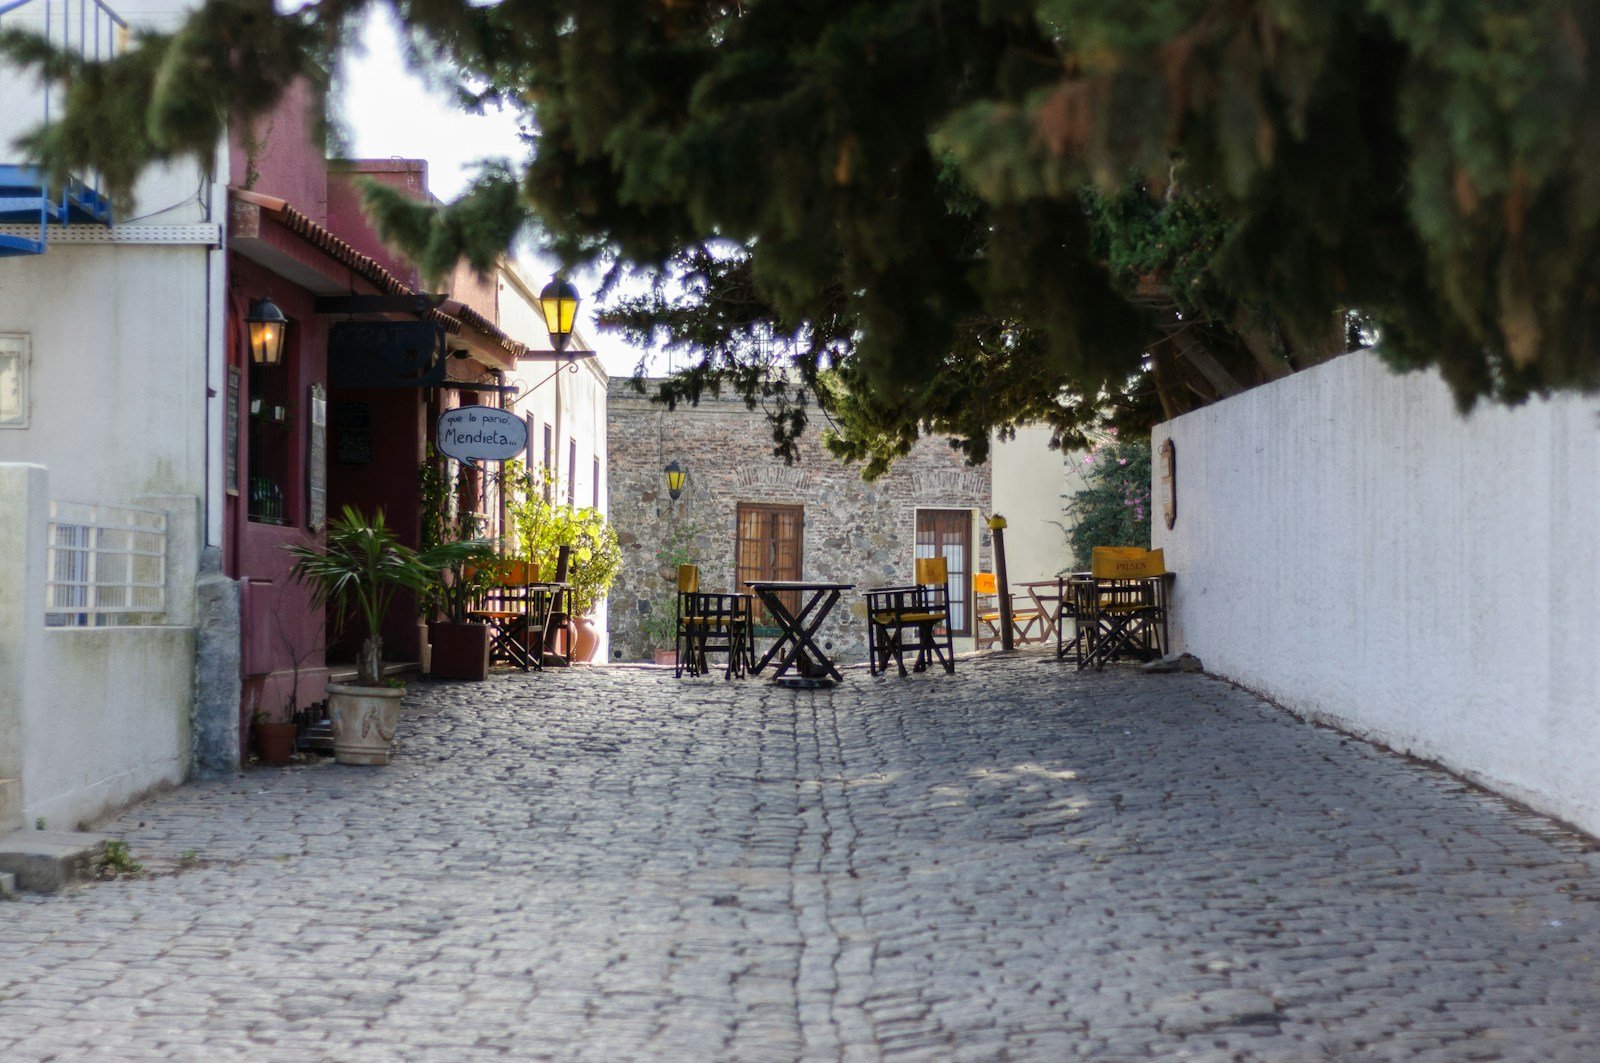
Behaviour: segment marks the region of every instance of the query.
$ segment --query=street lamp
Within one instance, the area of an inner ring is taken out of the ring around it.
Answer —
[[[246,318],[252,361],[257,365],[276,366],[281,363],[288,321],[281,309],[268,298],[253,300]]]
[[[679,499],[684,486],[687,474],[678,461],[674,460],[667,464],[664,470],[667,482],[669,496],[671,500],[675,501]]]
[[[558,353],[564,353],[574,328],[576,311],[580,300],[577,289],[558,273],[542,290],[539,297],[540,306],[554,350]]]

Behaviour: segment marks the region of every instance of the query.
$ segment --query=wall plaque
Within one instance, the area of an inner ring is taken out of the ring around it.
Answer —
[[[326,392],[321,384],[312,384],[309,389],[307,466],[307,525],[312,532],[321,532],[325,520],[327,493],[327,438]]]
[[[240,492],[239,474],[241,373],[237,367],[229,366],[227,371],[225,394],[225,489],[227,494],[237,496]]]

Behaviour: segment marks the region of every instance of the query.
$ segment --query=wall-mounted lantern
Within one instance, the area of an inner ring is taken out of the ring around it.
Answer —
[[[576,312],[580,299],[576,288],[558,274],[542,290],[539,297],[540,309],[545,321],[553,348],[558,353],[564,353],[574,329]]]
[[[252,362],[257,365],[276,366],[281,363],[287,330],[288,320],[279,307],[268,298],[253,300],[246,318]]]
[[[678,500],[681,494],[686,480],[687,474],[678,461],[674,460],[666,465],[664,471],[666,478],[669,497],[674,501]]]

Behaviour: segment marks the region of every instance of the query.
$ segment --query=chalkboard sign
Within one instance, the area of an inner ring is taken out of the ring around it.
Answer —
[[[341,465],[362,465],[372,463],[371,404],[364,402],[347,402],[337,405],[337,448],[338,460]]]
[[[239,368],[230,366],[227,370],[227,379],[225,393],[225,489],[227,494],[237,496],[240,492],[239,471],[241,374]]]
[[[307,482],[307,525],[312,532],[321,532],[325,520],[327,493],[327,403],[325,389],[319,384],[311,384],[309,391],[309,424]]]

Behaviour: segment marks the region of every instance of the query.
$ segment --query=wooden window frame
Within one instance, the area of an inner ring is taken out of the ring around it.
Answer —
[[[768,503],[738,502],[736,508],[734,564],[736,589],[743,592],[746,582],[754,580],[804,579],[805,506],[797,503]],[[773,533],[778,517],[791,514],[795,519],[794,555],[792,565],[787,570],[779,564],[774,548],[778,541]],[[749,541],[744,534],[747,516],[763,515],[761,535],[755,542],[765,544],[765,549],[754,565],[749,563],[745,545]],[[784,599],[791,610],[798,608],[798,595],[791,593]]]

